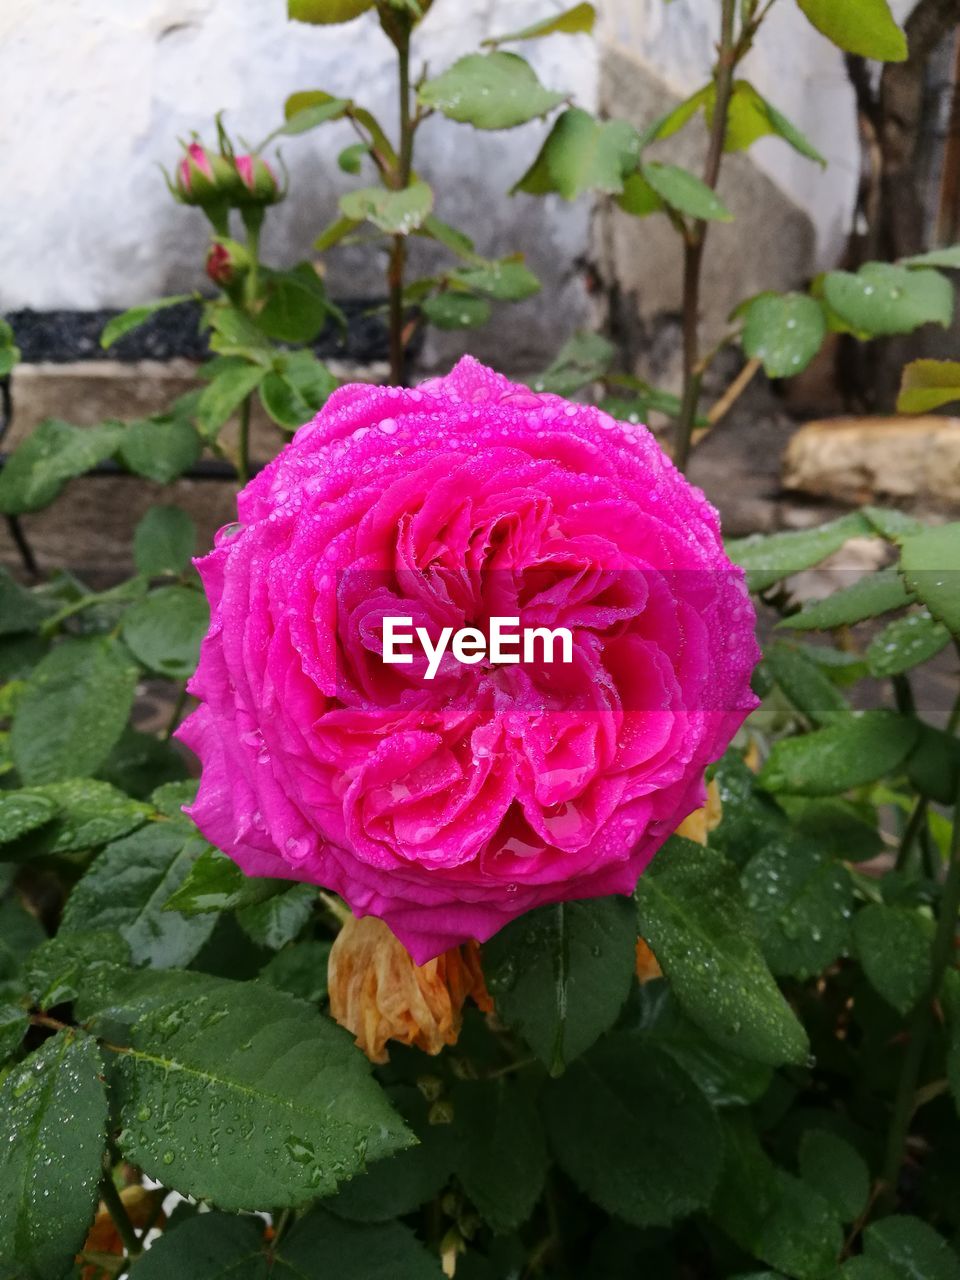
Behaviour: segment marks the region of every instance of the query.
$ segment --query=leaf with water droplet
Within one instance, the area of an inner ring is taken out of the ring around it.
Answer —
[[[254,1209],[262,1205],[292,1206],[334,1191],[340,1181],[363,1170],[365,1163],[395,1153],[415,1140],[370,1076],[369,1064],[343,1031],[302,1001],[257,981],[236,982],[199,973],[170,970],[122,974],[81,1011],[94,1027],[108,1027],[112,1039],[130,1047],[118,1056],[115,1089],[124,1130],[119,1143],[125,1155],[168,1186],[228,1209]],[[136,1119],[145,1106],[156,1119],[145,1124]]]
[[[134,963],[149,963],[158,968],[186,964],[198,953],[215,925],[213,915],[192,919],[164,909],[173,892],[182,884],[196,860],[210,848],[186,819],[155,823],[108,845],[90,866],[69,897],[61,926],[61,935],[105,929],[118,931],[129,945]]]
[[[64,1274],[84,1239],[95,1208],[107,1114],[100,1052],[93,1038],[76,1031],[60,1031],[10,1072],[0,1086],[0,1273],[24,1280],[46,1280]]]
[[[805,1062],[809,1050],[806,1034],[779,991],[765,963],[752,930],[735,867],[714,850],[673,836],[638,882],[636,894],[640,932],[652,948],[682,1007],[695,1023],[722,1046],[745,1057],[772,1065]]]
[[[558,1072],[592,1044],[614,1022],[626,998],[633,978],[637,919],[628,898],[612,897],[542,907],[509,924],[485,945],[483,960],[487,984],[501,1017],[517,1029],[550,1071]]]

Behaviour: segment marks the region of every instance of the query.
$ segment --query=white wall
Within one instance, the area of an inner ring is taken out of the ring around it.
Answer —
[[[313,28],[285,21],[285,0],[0,0],[0,309],[123,306],[163,292],[197,285],[207,229],[201,214],[172,204],[157,165],[173,166],[179,154],[176,139],[197,129],[211,137],[211,116],[222,107],[231,131],[256,142],[279,122],[286,93],[313,86],[356,97],[393,121],[394,74],[391,48],[370,15],[343,27]],[[473,233],[483,248],[524,249],[549,286],[542,302],[525,303],[504,341],[522,340],[526,329],[562,316],[573,323],[585,314],[584,294],[571,265],[588,244],[588,206],[504,195],[535,152],[545,127],[538,123],[504,133],[479,135],[465,126],[434,118],[422,129],[422,170],[439,187],[438,213]],[[815,222],[821,260],[829,263],[843,239],[855,190],[858,161],[852,98],[839,54],[806,24],[792,0],[779,0],[744,71],[810,138],[832,162],[826,174],[773,139],[756,146],[756,161]],[[617,41],[676,92],[684,95],[707,79],[719,0],[599,0],[602,39]],[[317,232],[335,215],[337,194],[357,182],[337,170],[335,155],[352,137],[346,124],[335,124],[283,145],[292,178],[292,197],[272,218],[266,249],[282,262],[307,254]],[[416,57],[437,72],[491,31],[512,29],[570,0],[437,0],[417,36]],[[555,37],[526,47],[546,84],[572,92],[588,109],[598,101],[598,51],[589,37]],[[360,295],[381,293],[380,264],[368,252],[332,255],[328,268],[333,291]]]

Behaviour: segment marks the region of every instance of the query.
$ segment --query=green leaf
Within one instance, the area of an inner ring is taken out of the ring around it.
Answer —
[[[250,316],[229,303],[215,302],[208,305],[205,311],[205,318],[211,330],[210,347],[223,359],[209,361],[199,369],[199,375],[209,382],[221,373],[243,371],[250,361],[265,368],[273,363],[274,351],[264,333]],[[194,405],[195,411],[199,404],[199,399]]]
[[[855,916],[853,932],[857,953],[869,981],[884,999],[902,1014],[908,1013],[917,1003],[929,985],[931,973],[931,950],[934,928],[929,917],[916,909],[872,903],[863,907]]]
[[[616,202],[623,211],[633,216],[642,218],[661,211],[665,208],[664,202],[641,172],[639,170],[628,175],[624,180],[622,192],[616,198]]]
[[[291,95],[284,104],[285,124],[269,135],[259,149],[278,136],[297,136],[327,122],[342,119],[351,106],[349,100],[335,97],[322,91],[307,91]]]
[[[190,422],[182,418],[164,418],[160,417],[135,422],[129,425],[122,439],[119,452],[120,459],[130,471],[160,484],[168,484],[194,465],[200,456],[202,446],[198,434]]]
[[[6,378],[21,358],[21,353],[14,340],[14,334],[10,325],[0,317],[0,378]]]
[[[53,800],[40,792],[27,790],[0,792],[0,845],[5,845],[17,840],[22,836],[51,822],[57,813],[57,806]]]
[[[341,1280],[379,1280],[388,1273],[392,1280],[443,1280],[439,1264],[408,1228],[399,1223],[363,1227],[342,1221],[317,1208],[299,1220],[278,1244],[271,1244],[268,1255],[262,1219],[216,1213],[198,1215],[165,1232],[137,1262],[138,1280],[221,1280],[308,1280],[325,1275]]]
[[[49,505],[57,496],[67,481],[91,469],[115,453],[123,438],[125,429],[121,423],[107,422],[91,427],[76,427],[56,419],[49,418],[41,422],[28,438],[19,445],[0,472],[0,513],[14,515],[37,511]]]
[[[846,951],[849,939],[849,921],[854,905],[854,889],[848,870],[827,852],[797,837],[785,826],[776,837],[772,835],[745,865],[740,879],[760,940],[762,951],[774,974],[806,980],[822,972]]]
[[[329,954],[332,944],[328,941],[309,939],[284,947],[266,964],[259,974],[259,979],[279,989],[313,1004],[321,1004],[327,997],[327,975]],[[376,1165],[375,1170],[386,1166]]]
[[[370,146],[364,142],[357,142],[343,149],[339,154],[337,158],[338,167],[344,172],[353,175],[360,173],[364,159],[370,154]]]
[[[201,394],[197,409],[198,423],[202,434],[208,439],[215,437],[220,428],[228,421],[252,392],[256,390],[265,375],[264,366],[243,360],[228,365],[210,381]]]
[[[915,745],[919,730],[917,722],[885,710],[872,710],[847,716],[818,731],[776,742],[760,774],[760,783],[770,790],[802,795],[834,795],[875,781],[897,769]]]
[[[847,588],[842,589],[823,599],[806,604],[801,611],[780,621],[778,625],[779,629],[806,630],[827,630],[850,625],[906,606],[912,601],[896,569],[886,569],[867,574]]]
[[[819,351],[827,332],[821,306],[807,295],[794,293],[783,295],[767,293],[756,297],[747,308],[742,341],[745,353],[750,357],[762,360],[765,371],[770,378],[788,377],[801,372]]]
[[[417,94],[420,102],[454,120],[470,124],[477,128],[491,130],[511,128],[546,114],[563,100],[563,95],[545,89],[528,63],[519,55],[496,51],[486,54],[468,54],[439,76],[422,84]]]
[[[916,533],[909,533],[902,538],[900,568],[907,588],[925,605],[933,617],[947,626],[954,635],[960,636],[960,554],[960,522],[922,529]]]
[[[509,259],[503,259],[468,268],[463,268],[452,273],[452,278],[464,287],[502,301],[520,301],[540,292],[540,282],[522,262]]]
[[[542,373],[534,378],[531,384],[533,389],[567,397],[602,378],[612,364],[616,351],[613,344],[599,334],[582,332],[575,335],[564,344],[553,363]]]
[[[601,121],[579,108],[570,108],[560,115],[529,170],[514,186],[513,191],[536,195],[558,192],[565,200],[572,200],[590,190],[616,194],[623,190],[625,178],[635,166],[639,152],[639,138],[634,128],[625,121]]]
[[[772,1163],[764,1153],[745,1116],[725,1121],[726,1158],[712,1206],[712,1218],[743,1250],[799,1280],[821,1280],[833,1274],[844,1239],[840,1220],[827,1198]]]
[[[341,1187],[336,1197],[326,1203],[338,1217],[361,1222],[384,1222],[410,1213],[427,1203],[440,1193],[454,1172],[456,1133],[453,1123],[430,1123],[431,1105],[417,1088],[400,1086],[388,1090],[391,1102],[416,1135],[418,1143],[376,1164]],[[521,1132],[538,1125],[532,1108],[523,1116]],[[457,1132],[464,1122],[469,1123],[469,1112],[462,1112],[458,1099],[455,1111]],[[512,1153],[506,1169],[506,1182],[513,1184]],[[516,1162],[522,1169],[530,1166],[524,1152]]]
[[[823,282],[824,296],[831,309],[856,332],[874,336],[907,333],[927,323],[938,323],[947,328],[952,321],[954,301],[953,287],[945,277],[933,270],[913,270],[893,264],[872,262],[866,264],[855,274],[840,271],[827,273]]]
[[[179,575],[187,569],[196,547],[196,528],[192,519],[179,506],[152,506],[135,529],[133,547],[135,564],[139,572],[150,578],[166,574]]]
[[[38,920],[24,908],[15,897],[0,901],[0,981],[17,976],[23,961],[45,940],[46,935]]]
[[[807,1037],[774,982],[746,923],[748,916],[734,867],[715,851],[673,836],[638,882],[636,893],[640,932],[652,948],[678,1000],[690,1018],[718,1044],[745,1057],[773,1065],[805,1061],[808,1051]]]
[[[149,806],[132,799],[105,781],[79,778],[20,791],[0,794],[0,832],[3,827],[4,801],[19,797],[22,803],[36,801],[51,807],[50,817],[38,832],[12,852],[17,856],[55,855],[95,848],[124,835],[145,822],[153,812]]]
[[[520,1227],[530,1216],[542,1192],[549,1162],[543,1130],[534,1098],[515,1082],[503,1079],[465,1084],[455,1092],[454,1101],[458,1143],[455,1169],[461,1184],[482,1217],[496,1233],[504,1233]]]
[[[36,1006],[44,1011],[75,1000],[84,993],[96,989],[104,975],[113,974],[129,969],[130,960],[129,949],[119,934],[106,931],[77,934],[59,933],[51,939],[46,939],[30,953],[23,966],[23,979]]]
[[[247,906],[238,912],[237,919],[244,931],[258,945],[276,951],[298,936],[312,915],[317,895],[316,886],[308,884],[296,884],[290,886],[286,891],[271,897],[263,902]]]
[[[945,805],[952,805],[956,799],[958,786],[960,782],[960,742],[954,735],[921,723],[918,742],[907,761],[907,776],[920,793]]]
[[[677,166],[650,161],[640,165],[640,173],[665,203],[678,211],[699,219],[729,222],[733,216],[714,191],[695,175]]]
[[[288,880],[249,877],[229,858],[218,850],[207,848],[192,866],[186,879],[166,903],[166,909],[188,915],[235,910],[260,903],[287,890],[290,884]]]
[[[944,649],[951,639],[949,630],[924,610],[910,613],[890,623],[871,641],[866,654],[871,675],[882,678],[903,673],[929,660]]]
[[[404,235],[417,231],[433,208],[433,192],[426,183],[416,180],[403,190],[392,190],[381,187],[361,188],[346,194],[340,198],[340,208],[346,217],[355,222],[368,221],[387,234]]]
[[[180,1225],[165,1231],[136,1263],[137,1280],[170,1280],[171,1275],[180,1280],[268,1280],[271,1274],[282,1276],[284,1269],[272,1266],[265,1251],[265,1224],[260,1218],[231,1216],[217,1211],[192,1217]]]
[[[29,1028],[30,1023],[26,1010],[20,1006],[4,1001],[0,1001],[0,1063],[18,1050]]]
[[[288,17],[293,20],[322,25],[348,22],[374,6],[374,0],[288,0]]]
[[[772,135],[780,138],[800,154],[826,168],[827,162],[803,134],[747,81],[738,79],[734,85],[729,108],[728,124],[724,144],[724,151],[732,152],[747,149],[759,138]],[[715,86],[711,85],[703,104],[708,121],[712,125],[715,100]]]
[[[780,642],[776,642],[768,647],[764,659],[767,668],[794,706],[814,725],[828,724],[849,711],[848,704],[834,682],[804,651]]]
[[[487,39],[482,42],[486,47],[511,42],[532,39],[556,33],[574,34],[592,32],[596,16],[596,11],[591,3],[579,3],[557,15],[505,35]]]
[[[10,1072],[0,1086],[0,1273],[22,1280],[47,1280],[64,1275],[82,1245],[96,1205],[96,1189],[102,1173],[101,1153],[105,1140],[107,1105],[102,1079],[103,1065],[95,1040],[69,1030],[47,1040],[39,1050]]]
[[[342,1221],[318,1208],[297,1222],[282,1242],[279,1251],[281,1265],[277,1272],[278,1280],[288,1271],[291,1278],[310,1277],[319,1264],[324,1277],[334,1277],[338,1280],[381,1280],[388,1275],[391,1280],[443,1280],[439,1259],[424,1246],[407,1226],[397,1222],[363,1226]]]
[[[903,370],[901,386],[897,402],[897,412],[905,414],[924,414],[960,400],[960,362],[926,359],[920,359],[907,364]]]
[[[314,417],[338,385],[337,380],[327,367],[310,352],[292,352],[279,357],[275,371],[267,374],[260,387],[260,396],[264,409],[277,424],[287,430],[294,430]]]
[[[887,0],[847,0],[840,4],[833,0],[797,0],[799,7],[814,27],[842,50],[868,58],[886,62],[905,61],[908,52],[905,35],[894,19]]]
[[[725,542],[727,553],[734,563],[744,568],[752,591],[764,591],[783,579],[819,563],[837,551],[851,538],[870,535],[874,529],[860,512],[853,512],[818,528],[767,535],[758,534]]]
[[[133,963],[165,968],[187,964],[206,942],[216,922],[213,916],[188,917],[163,910],[166,903],[187,876],[194,862],[209,847],[188,823],[181,821],[157,822],[107,846],[71,892],[64,913],[60,934],[79,933],[90,930],[110,930],[118,932],[129,945]]]
[[[185,680],[194,673],[199,657],[200,645],[209,625],[209,609],[205,596],[200,592],[187,587],[171,586],[153,591],[142,601],[131,608],[124,617],[122,627],[123,638],[134,656],[149,669],[170,679]]]
[[[459,256],[469,261],[483,263],[483,259],[478,259],[473,241],[464,233],[430,214],[418,230],[419,234],[435,240]]]
[[[491,318],[491,306],[486,300],[461,293],[448,291],[439,293],[423,302],[421,309],[426,319],[437,328],[447,330],[478,327],[484,324]]]
[[[549,1137],[559,1163],[576,1185],[601,1207],[638,1227],[665,1226],[705,1206],[713,1195],[720,1169],[720,1137],[715,1113],[684,1072],[662,1052],[621,1033],[613,1033],[573,1064],[568,1072],[545,1091],[545,1106]]]
[[[190,301],[195,295],[191,294],[182,294],[165,297],[146,304],[134,307],[110,319],[101,333],[100,344],[103,349],[107,349],[122,336],[140,326],[158,311]]]
[[[0,567],[0,637],[17,634],[35,632],[49,614],[55,610],[55,606],[35,592],[21,587],[13,578],[7,569]]]
[[[43,783],[90,775],[97,771],[124,729],[132,705],[138,671],[123,645],[109,637],[69,638],[52,649],[34,668],[12,724],[12,751],[18,771],[25,783]]]
[[[636,1032],[644,1042],[649,1041],[675,1061],[684,1073],[689,1076],[714,1107],[745,1106],[757,1101],[769,1088],[773,1074],[770,1068],[719,1048],[691,1021],[682,1013],[666,981],[656,980],[639,985],[629,1008],[631,1014],[638,1012]]]
[[[329,306],[323,285],[314,268],[308,262],[290,271],[266,273],[264,302],[256,317],[258,326],[271,338],[284,342],[303,344],[310,343],[323,329],[329,313]]]
[[[348,1034],[298,1000],[257,981],[235,982],[197,972],[149,972],[119,975],[110,999],[100,1000],[96,1018],[110,1027],[112,1036],[124,1034],[117,1024],[128,1023],[125,1039],[131,1051],[118,1055],[115,1088],[123,1126],[118,1143],[126,1157],[168,1186],[230,1210],[293,1206],[333,1192],[340,1181],[361,1171],[366,1160],[377,1160],[411,1144],[412,1138],[369,1075],[369,1064],[350,1042]]]
[[[636,917],[630,901],[620,896],[552,905],[535,910],[510,923],[484,946],[484,974],[500,1016],[520,1033],[551,1072],[557,1075],[614,1023],[633,982]]]
[[[861,1155],[852,1145],[825,1129],[815,1128],[807,1131],[801,1141],[799,1153],[799,1167],[801,1178],[812,1188],[830,1202],[844,1223],[854,1222],[867,1205],[870,1192],[870,1178],[867,1166]]]
[[[892,1215],[867,1227],[864,1236],[865,1256],[889,1267],[899,1280],[960,1280],[960,1260],[948,1242],[931,1227],[918,1218],[904,1215]]]

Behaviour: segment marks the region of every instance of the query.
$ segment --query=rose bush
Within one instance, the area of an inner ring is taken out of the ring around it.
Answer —
[[[204,763],[200,791],[189,811],[203,833],[251,875],[312,881],[341,893],[357,914],[382,917],[420,963],[467,939],[485,940],[513,918],[543,903],[630,891],[654,852],[704,796],[703,777],[755,702],[748,681],[756,661],[755,618],[741,574],[724,555],[715,511],[672,465],[645,428],[619,423],[597,409],[530,392],[466,357],[449,376],[413,389],[345,386],[238,498],[240,524],[221,531],[215,550],[198,564],[211,606],[211,626],[190,691],[202,701],[179,734]],[[408,615],[432,632],[514,614],[523,625],[570,626],[575,660],[567,665],[466,666],[447,655],[434,682],[423,681],[424,663],[388,668],[382,660],[382,618]]]

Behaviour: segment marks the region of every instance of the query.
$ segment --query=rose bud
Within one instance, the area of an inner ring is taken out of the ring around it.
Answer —
[[[265,160],[257,154],[246,154],[235,157],[235,167],[240,179],[241,189],[237,197],[237,204],[271,205],[284,199],[286,192],[280,185],[273,171]]]
[[[420,965],[473,938],[482,943],[514,918],[551,903],[631,892],[664,841],[706,800],[705,769],[722,755],[756,702],[749,680],[759,656],[755,613],[741,569],[725,554],[716,511],[675,467],[645,427],[516,384],[466,356],[449,375],[411,388],[344,385],[238,497],[239,521],[197,565],[211,606],[211,625],[190,690],[200,703],[178,732],[201,759],[202,777],[190,814],[206,837],[250,874],[322,884],[346,900],[355,913],[382,918]],[[494,621],[518,624],[524,654],[493,655]],[[399,661],[389,661],[387,635],[395,623],[414,636]],[[454,648],[433,661],[450,635]]]
[[[469,996],[486,1013],[494,1008],[480,969],[478,945],[471,941],[448,950],[418,967],[404,946],[381,920],[371,916],[347,920],[333,945],[329,959],[328,980],[331,1015],[356,1037],[356,1042],[370,1060],[379,1064],[387,1061],[386,1043],[391,1039],[435,1055],[446,1045],[455,1045],[461,1027],[463,1006]]]
[[[251,255],[243,244],[228,238],[219,238],[210,245],[205,265],[205,272],[212,282],[223,288],[228,288],[242,278],[251,267]]]
[[[209,151],[199,142],[194,141],[186,146],[184,156],[177,166],[175,180],[172,189],[174,194],[182,203],[204,207],[231,200],[238,187],[236,172],[227,158]]]

